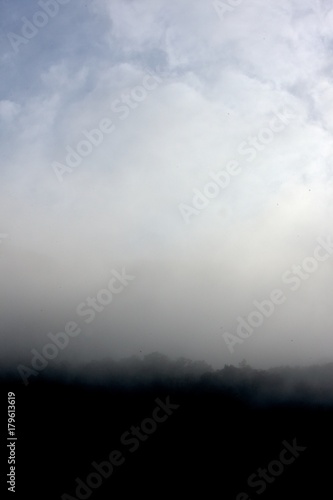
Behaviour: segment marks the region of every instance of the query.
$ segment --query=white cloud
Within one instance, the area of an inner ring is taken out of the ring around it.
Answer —
[[[12,283],[10,303],[15,310],[26,310],[25,296],[35,275],[30,305],[50,296],[67,311],[77,301],[84,281],[85,295],[93,292],[111,263],[124,261],[138,272],[136,287],[111,321],[124,340],[117,343],[119,350],[135,350],[141,343],[199,357],[230,362],[220,330],[220,321],[230,326],[258,297],[274,288],[281,272],[308,253],[319,235],[329,234],[332,216],[332,85],[330,71],[330,12],[315,11],[309,1],[302,5],[288,0],[275,4],[258,1],[242,4],[221,21],[210,3],[188,1],[173,3],[145,1],[96,2],[93,6],[95,25],[86,17],[82,23],[71,24],[70,10],[51,25],[56,32],[55,45],[43,45],[41,37],[28,43],[35,60],[18,59],[25,83],[15,81],[9,61],[2,85],[5,97],[0,103],[0,116],[10,124],[0,141],[5,153],[2,159],[0,197],[2,231],[10,233],[10,241],[3,247],[2,266]],[[311,300],[322,293],[323,322],[318,329],[323,338],[332,318],[327,302],[328,265],[313,285],[280,313],[271,321],[266,342],[262,333],[247,343],[249,355],[260,364],[273,345],[278,359],[309,358],[311,348],[311,332],[302,333],[312,320]],[[202,189],[209,179],[209,171],[220,171],[231,159],[238,159],[243,172],[186,227],[177,206],[180,202],[191,203],[194,189]],[[112,120],[116,129],[59,184],[51,166],[53,161],[64,162],[68,146],[75,148],[85,130],[95,129],[105,116]],[[239,145],[257,135],[279,108],[292,107],[296,117],[250,162],[238,152]],[[110,106],[139,85],[148,70],[160,75],[162,82],[132,109],[129,105],[126,120]],[[290,352],[285,332],[289,320],[304,348]],[[15,267],[16,251],[33,271],[23,275]],[[99,342],[111,351],[112,340],[101,334]],[[47,318],[38,327],[41,337],[47,325]],[[15,284],[22,289],[14,302]],[[108,316],[101,320],[100,329],[108,324]],[[3,295],[8,290],[3,280],[0,286]],[[64,288],[53,287],[55,278]],[[92,44],[86,45],[85,29]],[[51,271],[48,279],[44,258]]]
[[[4,100],[0,101],[0,117],[5,120],[8,121],[12,121],[20,112],[20,105],[14,102],[7,100]]]

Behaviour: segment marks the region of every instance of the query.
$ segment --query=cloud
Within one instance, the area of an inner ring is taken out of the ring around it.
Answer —
[[[221,20],[210,3],[130,2],[70,3],[14,57],[7,57],[11,46],[5,45],[0,53],[5,75],[1,83],[0,119],[6,124],[0,138],[3,154],[1,162],[0,231],[11,236],[1,247],[1,284],[3,331],[12,338],[7,345],[7,356],[28,356],[31,348],[45,344],[47,332],[69,322],[78,301],[102,287],[111,268],[124,265],[137,276],[134,288],[94,323],[94,336],[82,336],[69,352],[72,360],[109,353],[117,355],[158,350],[205,359],[212,363],[238,362],[238,353],[231,359],[222,337],[221,327],[233,328],[237,317],[250,311],[253,303],[278,286],[282,273],[311,253],[317,237],[329,235],[332,212],[332,158],[330,47],[330,11],[287,0],[275,6],[259,1],[241,4]],[[329,330],[332,318],[329,306],[328,287],[333,265],[328,261],[305,287],[240,349],[240,356],[260,365],[321,358],[330,347]],[[186,226],[178,207],[180,203],[192,203],[193,191],[204,189],[211,171],[219,172],[233,159],[238,161],[242,172]],[[59,182],[52,166],[56,162],[65,164],[67,155],[106,119],[111,121],[114,129]],[[266,145],[260,144],[252,161],[239,151],[240,145],[254,140],[279,109],[292,108],[295,117]],[[33,11],[17,0],[13,14],[4,9],[9,30],[19,30],[21,16],[33,16]],[[144,79],[150,74],[159,83],[141,99]],[[297,339],[294,350],[290,348],[290,331]],[[314,342],[314,330],[321,343]]]
[[[20,112],[20,107],[17,103],[7,100],[3,100],[1,101],[0,102],[0,116],[3,120],[11,122]]]

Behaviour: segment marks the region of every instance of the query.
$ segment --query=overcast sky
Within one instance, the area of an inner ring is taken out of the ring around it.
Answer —
[[[217,2],[194,0],[116,0],[28,2],[1,1],[0,160],[0,265],[1,357],[16,360],[31,359],[31,349],[41,350],[49,340],[47,334],[61,332],[68,321],[75,321],[82,330],[51,363],[146,354],[158,350],[168,355],[204,359],[215,366],[235,365],[245,357],[250,364],[263,367],[288,363],[299,364],[333,360],[332,318],[333,251],[328,242],[332,236],[333,194],[333,87],[332,56],[333,10],[326,0]],[[77,306],[107,287],[113,272],[123,270],[132,277],[104,310],[96,312],[91,322],[77,312]],[[235,344],[238,322],[255,310],[254,301],[262,302],[272,294],[281,301],[248,337]],[[303,263],[309,272],[296,279],[293,267]],[[318,250],[318,238],[327,243]]]

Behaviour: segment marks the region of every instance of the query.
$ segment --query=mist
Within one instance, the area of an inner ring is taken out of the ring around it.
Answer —
[[[0,405],[3,488],[21,498],[74,500],[143,497],[220,497],[238,500],[295,498],[327,498],[332,489],[331,464],[326,451],[332,448],[333,384],[332,290],[333,274],[333,152],[332,7],[327,0],[244,1],[240,0],[93,0],[0,1],[0,283]]]
[[[157,351],[174,359],[181,357],[204,361],[216,368],[237,364],[245,358],[253,367],[262,368],[284,365],[308,365],[332,361],[332,311],[329,285],[333,279],[332,212],[332,90],[330,56],[332,13],[323,6],[288,1],[275,5],[257,1],[240,5],[223,14],[216,4],[186,1],[171,5],[164,2],[72,2],[59,6],[59,12],[29,38],[23,38],[31,29],[20,20],[23,15],[32,22],[37,7],[17,2],[1,5],[6,27],[0,54],[5,74],[0,84],[1,148],[0,224],[1,312],[1,364],[30,366],[33,356],[61,336],[63,347],[49,348],[49,365],[55,367],[67,362],[74,366],[94,360],[146,355]],[[68,322],[76,323],[66,341],[63,333]],[[116,292],[108,289],[111,278]],[[237,331],[242,320],[248,325]],[[86,301],[96,298],[94,307]]]

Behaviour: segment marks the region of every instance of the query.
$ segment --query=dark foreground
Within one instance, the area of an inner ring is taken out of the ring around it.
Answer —
[[[271,377],[251,371],[234,369],[220,373],[193,374],[146,376],[130,373],[122,377],[106,373],[94,378],[88,376],[68,377],[56,375],[40,377],[25,387],[20,381],[3,376],[0,389],[1,411],[1,498],[68,499],[110,499],[142,496],[147,499],[192,497],[196,493],[204,498],[247,499],[263,499],[328,498],[332,496],[332,474],[331,451],[333,447],[333,409],[328,390],[314,390],[299,382],[290,389],[281,377]],[[17,440],[7,439],[7,392],[15,393],[15,432]],[[9,469],[8,458],[11,448],[15,453],[15,493],[8,491],[6,482]]]

